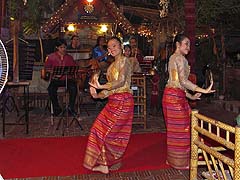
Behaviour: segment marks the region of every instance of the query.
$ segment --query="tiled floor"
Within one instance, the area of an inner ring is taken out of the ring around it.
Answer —
[[[43,137],[62,136],[62,128],[56,130],[57,123],[59,118],[54,119],[54,125],[51,125],[50,120],[50,116],[49,112],[45,112],[44,109],[35,109],[37,108],[31,110],[30,115],[30,119],[29,134],[25,134],[25,126],[6,126],[6,136],[4,137],[0,136],[1,139],[6,138],[20,138]],[[173,169],[168,170],[146,171],[139,172],[123,173],[115,173],[107,175],[98,174],[88,175],[80,175],[64,177],[50,177],[28,178],[29,179],[69,179],[110,180],[118,180],[122,179],[131,180],[157,180],[164,179],[187,180],[190,172],[186,171],[180,171]],[[80,130],[77,124],[74,123],[71,127],[65,129],[64,136],[77,136],[88,135],[91,126],[96,116],[99,112],[101,108],[95,105],[97,104],[90,104],[85,107],[89,112],[89,117],[84,110],[80,113],[81,123],[83,130]],[[232,125],[236,124],[234,120],[237,114],[230,112],[226,111],[216,103],[210,103],[203,100],[197,103],[197,108],[202,113],[210,117],[214,118]],[[165,132],[165,126],[161,111],[160,111],[154,115],[150,115],[148,110],[147,123],[147,129],[143,129],[143,125],[133,125],[133,133],[163,132]],[[7,121],[15,121],[16,117],[15,113],[8,113]],[[1,124],[0,128],[2,128]]]

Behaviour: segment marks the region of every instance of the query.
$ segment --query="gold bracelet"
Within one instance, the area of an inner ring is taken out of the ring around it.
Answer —
[[[109,90],[113,89],[112,88],[112,84],[113,83],[109,82],[105,84],[110,87],[106,88]]]

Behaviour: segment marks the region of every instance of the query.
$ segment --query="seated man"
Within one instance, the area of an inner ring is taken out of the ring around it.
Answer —
[[[67,84],[67,88],[69,92],[69,105],[68,110],[71,115],[75,116],[76,114],[74,110],[75,101],[77,93],[77,88],[76,83],[72,76],[70,75],[67,76],[67,81],[66,80],[66,75],[62,75],[58,76],[55,76],[51,77],[51,79],[50,83],[48,87],[48,93],[50,97],[50,99],[53,105],[53,109],[54,113],[55,116],[59,115],[62,111],[59,104],[57,94],[58,87],[65,87],[67,82]],[[65,41],[63,40],[58,40],[56,43],[56,52],[53,53],[47,56],[45,63],[45,70],[46,72],[51,71],[53,71],[54,67],[59,66],[64,66],[62,67],[71,66],[76,66],[76,64],[74,60],[73,61],[73,57],[66,53],[66,48],[67,46]]]
[[[139,63],[143,61],[143,56],[142,52],[138,47],[138,42],[136,37],[132,37],[129,39],[129,43],[131,47],[132,52],[131,55],[131,56],[137,58],[137,59]]]

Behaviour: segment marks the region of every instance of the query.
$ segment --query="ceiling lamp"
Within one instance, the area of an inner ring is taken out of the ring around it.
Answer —
[[[159,4],[160,6],[160,11],[159,9],[160,17],[161,18],[166,17],[168,14],[168,10],[169,0],[160,0]]]
[[[73,24],[69,24],[67,28],[68,31],[73,32],[75,31],[75,28]]]
[[[104,33],[107,32],[108,28],[107,29],[107,25],[103,24],[102,26],[101,24],[101,28],[100,31]]]

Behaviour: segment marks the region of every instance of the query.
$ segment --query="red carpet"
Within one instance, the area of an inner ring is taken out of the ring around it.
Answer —
[[[5,178],[21,178],[30,177],[53,176],[63,176],[92,173],[91,172],[83,168],[82,163],[87,140],[87,137],[64,137],[62,138],[42,138],[20,139],[12,139],[0,140],[0,174]],[[150,134],[140,134],[132,135],[130,142],[123,161],[123,165],[119,172],[124,172],[170,168],[165,164],[166,152],[166,134],[160,133],[152,133]]]

